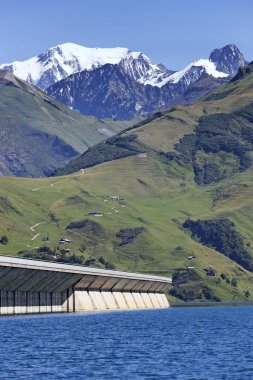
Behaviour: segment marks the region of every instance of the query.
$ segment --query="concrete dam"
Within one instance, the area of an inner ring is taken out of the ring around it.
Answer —
[[[74,312],[141,309],[166,308],[170,306],[164,293],[172,283],[170,278],[134,273],[98,269],[75,265],[71,265],[5,256],[0,256],[0,315],[63,312]]]

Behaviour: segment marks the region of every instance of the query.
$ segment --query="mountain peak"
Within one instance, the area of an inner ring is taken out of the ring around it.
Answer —
[[[80,45],[74,43],[68,42],[50,48],[38,55],[22,62],[16,61],[12,63],[0,65],[0,69],[11,71],[18,77],[44,90],[45,89],[75,73],[85,70],[92,70],[107,64],[119,65],[124,68],[127,73],[134,79],[139,81],[144,84],[151,84],[159,87],[163,85],[165,80],[171,72],[165,68],[152,63],[150,59],[143,53],[138,51],[132,51],[126,47],[103,48],[91,48]]]
[[[229,44],[221,48],[213,50],[210,55],[209,58],[210,61],[214,62],[215,65],[217,70],[225,73],[229,75],[231,75],[235,74],[240,66],[244,66],[248,63],[245,59],[243,55],[235,44]]]
[[[18,61],[8,64],[4,64],[0,65],[0,69],[1,69],[13,72],[16,76],[43,89],[48,87],[58,81],[65,78],[74,73],[84,70],[91,70],[108,63],[113,64],[118,64],[123,59],[132,54],[138,56],[140,52],[132,52],[127,48],[118,47],[114,48],[90,48],[72,43],[65,43],[53,47],[36,56],[22,62]]]

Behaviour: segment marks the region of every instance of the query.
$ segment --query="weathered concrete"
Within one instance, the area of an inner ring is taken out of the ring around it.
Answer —
[[[136,309],[138,308],[133,296],[131,292],[122,292],[122,294],[125,299],[127,305],[129,309]]]
[[[135,301],[135,304],[136,302],[138,308],[142,309],[146,308],[146,307],[140,294],[141,293],[135,292],[132,293],[132,294]]]
[[[156,296],[161,307],[168,307],[168,302],[166,297],[165,294],[159,293],[157,293]]]
[[[112,293],[109,291],[101,291],[101,294],[103,298],[105,305],[106,303],[106,308],[112,310],[117,310],[118,308],[118,307]]]
[[[75,311],[90,311],[95,310],[92,300],[92,299],[89,294],[86,290],[82,290],[76,289],[75,292]]]
[[[95,310],[106,310],[106,306],[104,302],[103,298],[100,292],[98,291],[93,290],[88,292],[89,296],[91,299]]]
[[[154,308],[159,308],[160,306],[160,305],[156,297],[156,294],[154,293],[148,293],[149,296]]]
[[[49,305],[47,303],[47,293],[45,292],[41,292],[39,293],[40,301],[40,310],[39,308],[40,313],[45,313],[49,311],[50,310],[51,312],[51,305]],[[49,308],[47,307],[49,306]]]
[[[123,295],[120,291],[115,291],[117,292],[112,292],[113,295],[116,303],[119,309],[122,310],[127,310],[128,308],[128,306]]]
[[[140,293],[141,296],[146,307],[146,308],[150,309],[148,308],[153,308],[152,302],[151,301],[148,295],[148,293]]]
[[[138,309],[169,307],[168,302],[164,292],[171,283],[171,279],[156,276],[91,268],[75,265],[67,265],[41,261],[0,256],[0,315],[13,314],[47,313],[54,312],[73,312]]]

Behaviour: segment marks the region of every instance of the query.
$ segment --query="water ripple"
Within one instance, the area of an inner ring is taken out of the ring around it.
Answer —
[[[48,380],[57,379],[81,380],[86,379],[128,379],[213,380],[253,380],[253,307],[222,307],[220,308],[187,308],[160,310],[104,313],[48,315],[0,318],[1,360],[0,379]]]

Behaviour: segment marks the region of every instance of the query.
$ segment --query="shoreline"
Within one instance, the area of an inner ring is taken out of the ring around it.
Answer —
[[[212,302],[204,302],[198,301],[200,302],[170,302],[170,306],[171,308],[186,307],[215,307],[234,306],[253,306],[253,301],[232,301]]]

